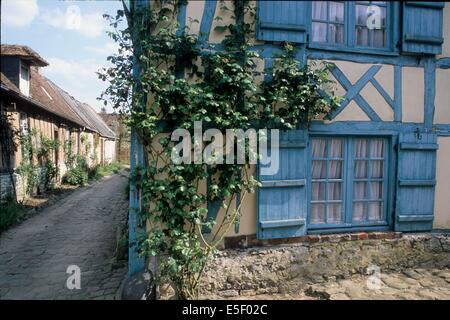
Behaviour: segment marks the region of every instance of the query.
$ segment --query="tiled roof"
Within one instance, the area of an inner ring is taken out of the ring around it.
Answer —
[[[32,57],[35,66],[30,68],[30,96],[28,97],[20,93],[20,90],[3,74],[1,74],[1,88],[7,91],[13,91],[14,94],[27,101],[49,112],[57,115],[91,131],[99,133],[101,136],[115,139],[115,134],[103,121],[92,107],[75,99],[75,98],[48,79],[40,74],[38,67],[35,65],[49,65],[38,54],[31,49],[25,46],[11,45],[1,45],[2,55],[7,55],[25,57]]]
[[[30,95],[31,99],[39,103],[48,111],[54,113],[79,125],[86,128],[86,124],[80,118],[67,104],[64,99],[59,92],[59,91],[54,88],[51,82],[46,78],[40,74],[36,68],[31,68],[30,87]]]
[[[2,73],[0,71],[0,80],[1,86],[9,90],[13,91],[17,93],[20,93],[20,91],[18,87],[12,82]]]
[[[44,67],[42,66],[47,66],[50,64],[40,56],[40,55],[30,48],[26,46],[21,45],[17,45],[1,44],[0,54],[6,56],[18,56],[25,60],[29,60],[32,65]]]
[[[93,131],[97,132],[101,135],[105,137],[111,138],[115,138],[115,134],[111,131],[103,121],[97,114],[93,108],[86,104],[79,101],[62,89],[53,84],[63,97],[66,102],[71,109],[86,123],[86,127]]]
[[[94,108],[89,105],[85,103],[83,103],[84,108],[86,108],[90,114],[92,119],[95,123],[95,127],[99,130],[100,134],[106,137],[113,138],[115,138],[115,134],[103,120],[94,109]]]
[[[70,121],[83,127],[85,126],[84,122],[67,106],[60,95],[49,87],[47,79],[38,73],[40,72],[31,67],[30,88],[30,96],[26,96],[20,92],[19,88],[13,83],[2,73],[1,76],[1,88],[7,92],[18,97],[18,98],[28,102],[43,110],[56,115],[62,118]]]

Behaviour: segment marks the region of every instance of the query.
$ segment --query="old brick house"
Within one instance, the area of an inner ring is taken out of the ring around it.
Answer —
[[[99,115],[103,120],[116,135],[116,159],[123,163],[129,163],[130,153],[130,130],[124,122],[123,115],[112,113],[100,112]]]
[[[1,126],[0,163],[1,200],[14,195],[19,199],[24,197],[27,183],[18,171],[23,159],[20,136],[32,132],[36,133],[34,144],[39,145],[41,137],[45,137],[57,142],[57,148],[52,152],[51,159],[57,169],[57,175],[53,183],[59,183],[67,169],[64,148],[65,143],[69,140],[73,142],[72,148],[74,154],[85,156],[90,167],[115,160],[115,135],[101,119],[92,107],[77,100],[40,73],[40,68],[48,66],[48,62],[32,49],[26,46],[1,44],[1,93],[0,108],[2,121]],[[45,164],[40,162],[40,177]],[[42,191],[42,183],[38,183],[37,191]]]

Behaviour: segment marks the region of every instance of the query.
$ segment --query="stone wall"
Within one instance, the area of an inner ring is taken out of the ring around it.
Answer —
[[[0,201],[4,201],[13,196],[13,185],[11,179],[10,173],[4,172],[0,174]],[[25,193],[24,182],[20,174],[13,173],[13,177],[16,188],[16,192],[17,200],[21,201],[25,198]]]
[[[295,293],[305,289],[311,284],[333,279],[347,278],[355,274],[365,274],[368,267],[374,265],[379,267],[382,272],[398,271],[408,268],[433,268],[450,267],[450,234],[409,234],[392,238],[357,240],[350,241],[350,237],[328,237],[326,241],[296,243],[294,244],[242,249],[227,249],[219,252],[208,266],[200,290],[202,295],[218,295],[224,297],[241,295],[245,296],[270,293]]]

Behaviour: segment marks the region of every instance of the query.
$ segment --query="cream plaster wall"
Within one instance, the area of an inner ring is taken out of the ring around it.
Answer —
[[[437,181],[435,195],[435,218],[433,226],[435,228],[443,228],[450,229],[450,137],[439,137],[438,140],[439,148],[437,152],[437,168],[436,175]]]
[[[369,82],[360,92],[360,94],[368,103],[373,109],[380,118],[384,121],[394,121],[394,111],[389,105],[383,97],[373,85]]]
[[[450,69],[436,69],[436,85],[435,108],[435,112],[434,123],[439,124],[450,124]]]
[[[424,120],[424,72],[423,68],[409,67],[402,67],[402,122],[411,122],[422,123]]]
[[[189,28],[189,33],[192,34],[198,35],[202,19],[202,17],[204,10],[205,2],[203,1],[189,1],[187,6],[186,9],[186,24]],[[196,20],[199,22],[194,22]]]

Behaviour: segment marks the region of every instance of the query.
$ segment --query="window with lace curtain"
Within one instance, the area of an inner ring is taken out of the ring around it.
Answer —
[[[377,225],[386,223],[387,211],[387,178],[388,140],[384,138],[364,137],[313,137],[311,143],[311,183],[309,219],[310,226],[322,227],[326,225],[337,226],[351,226],[372,224]]]
[[[389,30],[391,5],[387,2],[379,1],[312,1],[312,8],[311,43],[318,45],[330,45],[340,47],[367,49],[390,50],[393,48]]]

